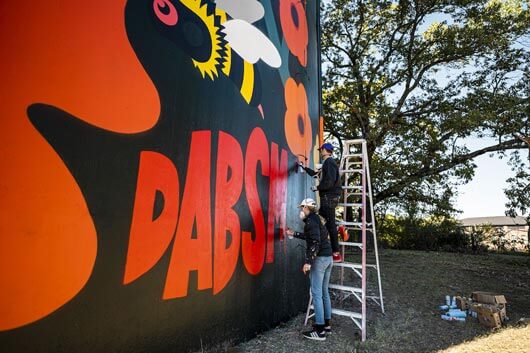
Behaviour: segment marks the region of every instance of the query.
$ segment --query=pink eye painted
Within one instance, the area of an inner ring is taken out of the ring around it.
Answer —
[[[168,0],[153,0],[153,8],[156,15],[160,21],[169,26],[173,26],[177,23],[178,19],[178,14],[176,9],[172,3]]]

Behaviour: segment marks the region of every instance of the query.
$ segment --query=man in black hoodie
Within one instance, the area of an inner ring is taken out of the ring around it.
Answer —
[[[304,233],[296,232],[288,228],[286,233],[290,238],[295,237],[306,241],[306,252],[305,261],[302,271],[306,274],[310,271],[311,292],[315,316],[314,330],[303,333],[304,338],[321,341],[326,339],[326,333],[331,333],[331,328],[330,324],[331,316],[331,302],[329,294],[329,284],[331,272],[333,266],[332,253],[331,247],[327,230],[323,224],[324,220],[316,213],[317,207],[316,203],[313,199],[307,198],[302,201],[299,207],[301,208],[300,217],[304,222]]]
[[[317,172],[307,167],[304,167],[309,176],[320,174],[320,181],[318,186],[313,186],[311,189],[319,192],[321,206],[318,213],[326,220],[326,227],[330,236],[334,262],[342,262],[342,257],[339,250],[338,233],[335,217],[336,208],[338,205],[340,195],[342,191],[338,165],[332,157],[333,147],[330,143],[324,143],[319,149],[323,161],[322,168]]]

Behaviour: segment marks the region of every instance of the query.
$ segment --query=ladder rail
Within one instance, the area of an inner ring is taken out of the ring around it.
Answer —
[[[362,191],[361,202],[362,206],[361,211],[361,233],[362,241],[361,241],[364,245],[361,250],[362,250],[361,265],[362,263],[362,275],[361,282],[362,280],[361,307],[362,318],[361,321],[361,340],[364,342],[366,339],[366,273],[366,225],[367,221],[366,216],[366,173],[361,173],[361,185],[363,186]],[[362,170],[364,171],[366,167],[367,161],[365,158],[366,156],[366,143],[364,140],[362,143],[362,152],[363,156],[362,163]]]
[[[380,306],[383,314],[385,313],[383,296],[380,269],[379,256],[378,251],[377,234],[375,224],[375,217],[372,188],[370,169],[369,163],[366,163],[366,173],[368,180],[368,193],[370,200],[371,221],[372,225],[372,231],[374,243],[374,248],[377,270],[378,285],[380,297]],[[368,157],[366,152],[366,161]]]

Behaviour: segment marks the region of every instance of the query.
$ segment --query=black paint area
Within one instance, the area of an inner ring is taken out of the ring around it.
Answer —
[[[232,78],[221,75],[213,81],[202,76],[192,63],[191,58],[203,58],[210,49],[204,37],[206,33],[200,21],[177,1],[173,1],[179,12],[179,22],[175,28],[167,28],[157,21],[153,13],[151,0],[128,1],[125,11],[125,24],[130,43],[145,70],[158,90],[161,102],[161,111],[158,123],[149,131],[132,135],[109,132],[85,123],[58,107],[36,103],[27,108],[29,119],[62,159],[81,189],[96,228],[98,239],[97,257],[92,274],[85,287],[69,302],[43,319],[20,328],[0,333],[0,351],[9,353],[54,352],[186,352],[227,340],[234,342],[254,336],[258,332],[269,328],[301,311],[308,303],[308,280],[301,272],[303,252],[298,243],[289,242],[285,254],[276,233],[275,263],[266,265],[258,276],[249,275],[243,265],[240,254],[237,267],[229,283],[222,292],[214,296],[211,290],[197,291],[197,273],[190,273],[189,294],[187,298],[162,300],[172,244],[157,264],[147,273],[128,285],[122,285],[141,151],[155,151],[163,154],[173,161],[179,173],[181,196],[185,182],[191,133],[197,130],[212,130],[211,201],[213,210],[218,131],[224,131],[237,138],[244,153],[250,132],[257,126],[265,131],[268,141],[278,143],[281,148],[289,150],[283,129],[285,108],[282,83],[278,71],[260,62],[254,66],[259,75],[258,90],[265,115],[263,119],[256,107],[245,102]],[[306,85],[314,133],[318,127],[318,106],[316,48],[316,8],[314,2],[307,2],[310,39],[308,69],[296,66],[297,60],[291,57],[289,65],[292,77]],[[303,175],[293,174],[289,178],[287,202],[287,225],[298,225],[298,213],[295,206],[306,194],[309,183]],[[242,230],[254,231],[244,189],[235,208],[239,215]],[[266,221],[267,214],[269,179],[258,174],[257,183]],[[165,204],[164,196],[159,193],[153,206],[153,218],[157,218]],[[255,24],[266,34],[265,20]],[[295,163],[295,156],[289,153],[289,167]],[[234,76],[239,76],[237,64],[234,68]],[[278,9],[277,1],[273,1],[273,8]]]

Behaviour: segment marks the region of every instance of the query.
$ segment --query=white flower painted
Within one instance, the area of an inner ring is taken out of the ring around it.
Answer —
[[[267,36],[258,29],[246,21],[239,19],[235,19],[224,22],[223,25],[225,27],[223,31],[226,35],[226,39],[229,43],[232,49],[242,58],[248,62],[253,64],[261,59],[268,65],[274,68],[280,67],[282,62],[281,57],[277,49]]]

